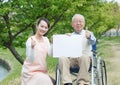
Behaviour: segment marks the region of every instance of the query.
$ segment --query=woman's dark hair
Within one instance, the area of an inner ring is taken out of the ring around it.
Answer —
[[[50,27],[50,23],[47,18],[40,18],[37,23],[38,26],[39,24],[42,20],[46,22],[48,26],[48,29]]]

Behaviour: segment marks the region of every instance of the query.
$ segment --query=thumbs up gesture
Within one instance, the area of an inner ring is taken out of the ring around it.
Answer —
[[[36,44],[36,42],[35,39],[34,41],[32,37],[31,40],[31,46],[33,49]]]
[[[86,38],[90,38],[91,34],[90,36],[90,32],[87,27],[85,31],[86,37]]]

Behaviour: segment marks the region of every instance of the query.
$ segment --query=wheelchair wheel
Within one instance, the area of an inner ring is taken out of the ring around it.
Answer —
[[[105,61],[103,60],[101,61],[102,65],[102,72],[101,70],[102,74],[102,83],[103,85],[107,85],[107,77],[106,68]]]
[[[97,59],[98,58],[94,57],[93,57],[92,61],[93,59],[92,64],[92,70],[91,77],[92,75],[91,79],[92,77],[91,84],[92,85],[99,85],[98,73],[97,66]]]
[[[106,69],[105,62],[100,58],[98,58],[97,65],[98,74],[99,84],[97,85],[107,85],[107,78]]]
[[[61,83],[60,70],[57,64],[56,71],[56,85],[60,85]]]
[[[97,66],[98,74],[99,84],[97,85],[103,85],[102,82],[102,67],[101,58],[99,57],[97,62]]]

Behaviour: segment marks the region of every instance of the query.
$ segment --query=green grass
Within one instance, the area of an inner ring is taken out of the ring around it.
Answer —
[[[0,85],[21,85],[21,79],[20,81],[21,76],[21,72],[22,66],[15,58],[8,49],[4,49],[0,48],[0,58],[4,60],[9,63],[10,67],[11,65],[11,70],[8,75],[4,80],[0,82]],[[49,75],[55,78],[55,73],[56,65],[58,61],[58,59],[57,58],[47,57],[47,61],[48,71]],[[23,58],[25,58],[25,48],[16,48],[16,49]]]
[[[49,75],[53,77],[54,79],[55,77],[56,66],[58,62],[58,58],[47,57],[47,61],[48,71]]]
[[[105,61],[107,65],[107,70],[113,70],[111,68],[112,64],[113,63],[111,63],[107,60],[105,59],[110,58],[113,58],[114,54],[112,49],[111,48],[112,44],[120,46],[120,37],[102,37],[99,41],[98,46],[98,50],[97,48],[98,54],[98,56],[102,58],[104,60],[106,60]]]
[[[115,42],[120,42],[120,36],[117,37],[115,36],[111,37],[101,37],[100,39],[104,41],[108,41]]]
[[[20,77],[21,73],[20,75],[21,71],[21,66],[22,66],[14,57],[10,52],[8,49],[4,49],[0,48],[0,58],[4,60],[9,63],[10,67],[11,67],[11,71],[9,73],[7,77],[6,76],[4,80],[0,82],[0,85],[20,85],[20,81],[19,82]],[[15,84],[15,83],[19,83],[19,84]],[[18,79],[18,80],[17,81],[17,79]]]
[[[103,57],[112,56],[112,52],[109,52],[112,50],[109,50],[111,45],[102,41],[98,44],[98,50],[97,48],[98,54],[99,56]]]
[[[110,48],[112,43],[114,43],[115,44],[116,42],[116,45],[120,43],[120,37],[101,37],[98,41],[98,46],[97,44],[98,48],[97,50],[100,57],[101,56],[102,58],[107,57],[112,57],[113,55],[112,50]]]

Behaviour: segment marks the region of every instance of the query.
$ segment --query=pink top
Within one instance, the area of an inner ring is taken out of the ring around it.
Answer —
[[[27,56],[25,61],[24,62],[22,72],[24,76],[24,73],[30,76],[30,75],[34,75],[34,73],[39,72],[47,73],[45,72],[47,72],[46,57],[49,52],[50,46],[50,45],[49,41],[47,37],[43,37],[43,41],[42,42],[38,42],[33,35],[32,38],[35,42],[36,40],[36,44],[33,49],[32,47],[31,49],[31,37],[29,38],[28,39],[26,43],[26,56]]]

